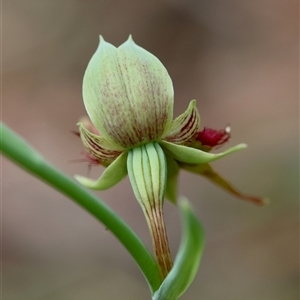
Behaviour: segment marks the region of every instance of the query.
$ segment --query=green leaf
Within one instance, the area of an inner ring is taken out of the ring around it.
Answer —
[[[101,222],[110,230],[129,252],[135,260],[143,273],[147,281],[152,294],[157,290],[160,284],[160,276],[157,264],[152,256],[145,246],[129,226],[109,207],[100,199],[88,191],[74,180],[65,175],[51,165],[38,153],[21,138],[0,122],[0,150],[4,155],[24,169],[29,172],[71,199],[90,213]]]
[[[183,232],[180,247],[172,269],[159,288],[153,296],[152,300],[176,300],[185,292],[192,282],[198,270],[204,247],[204,232],[202,227],[196,216],[193,212],[191,207],[187,199],[180,199],[179,204],[183,226]]]

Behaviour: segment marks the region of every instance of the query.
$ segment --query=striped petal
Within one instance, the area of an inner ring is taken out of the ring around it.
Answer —
[[[79,124],[78,122],[79,127],[79,131],[81,139],[88,153],[94,158],[100,161],[101,164],[105,166],[109,165],[112,161],[113,161],[121,154],[123,150],[120,146],[114,148],[106,139],[89,131],[84,125],[85,124],[80,122]]]
[[[130,148],[151,141],[159,139],[169,129],[173,115],[173,87],[171,79],[167,71],[160,61],[153,55],[144,49],[135,44],[131,37],[123,44],[118,48],[108,43],[101,37],[99,46],[96,52],[91,59],[86,70],[83,81],[83,96],[86,109],[92,122],[106,140],[115,145],[120,145],[125,148]]]
[[[200,123],[200,118],[196,104],[196,100],[192,100],[189,105],[186,111],[182,114],[172,121],[171,126],[164,139],[169,142],[181,145],[187,145],[194,141],[199,133]]]

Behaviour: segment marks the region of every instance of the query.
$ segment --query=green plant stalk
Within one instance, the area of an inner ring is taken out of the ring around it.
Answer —
[[[65,175],[51,165],[35,150],[25,141],[6,126],[0,122],[0,150],[4,155],[24,169],[42,180],[46,183],[67,196],[90,213],[105,225],[117,238],[129,252],[135,260],[145,277],[147,281],[152,294],[158,289],[161,283],[159,269],[154,259],[143,243],[128,225],[110,208],[100,199],[88,191],[71,178]]]
[[[194,213],[192,208],[187,199],[183,198],[178,202],[181,216],[183,230],[182,231],[182,237],[179,249],[173,267],[159,288],[152,297],[153,300],[177,300],[187,289],[195,278],[202,256],[204,249],[204,243],[205,241],[203,228],[201,224]]]

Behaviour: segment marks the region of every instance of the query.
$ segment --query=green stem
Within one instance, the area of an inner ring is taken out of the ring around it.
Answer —
[[[110,208],[101,200],[81,186],[74,180],[63,174],[52,166],[38,153],[21,138],[8,128],[5,124],[0,123],[0,150],[4,155],[24,169],[45,182],[70,198],[79,205],[89,212],[106,226],[117,238],[129,252],[135,260],[143,273],[147,281],[152,294],[160,287],[160,278],[159,269],[153,257],[138,237],[128,225]]]

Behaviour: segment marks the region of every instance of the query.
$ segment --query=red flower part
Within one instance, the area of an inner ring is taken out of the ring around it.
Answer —
[[[79,159],[75,159],[67,161],[70,163],[74,163],[85,162],[89,163],[89,167],[99,165],[101,165],[101,161],[94,157],[90,154],[86,152],[82,152],[81,154],[86,158]]]
[[[78,131],[71,131],[73,134],[79,137],[80,137],[80,132]]]
[[[82,154],[86,157],[85,161],[89,162],[89,166],[98,165],[102,164],[100,163],[102,162],[98,159],[92,156],[91,154],[85,152]]]
[[[228,141],[230,137],[230,127],[226,125],[226,128],[221,130],[217,130],[209,128],[204,127],[204,129],[198,133],[197,139],[203,146],[207,146],[211,148],[222,145]]]

